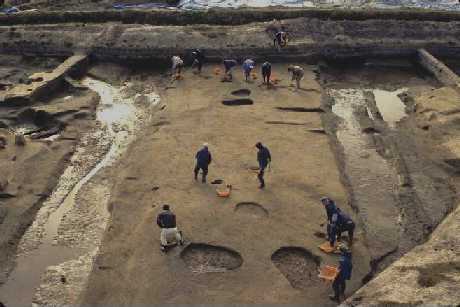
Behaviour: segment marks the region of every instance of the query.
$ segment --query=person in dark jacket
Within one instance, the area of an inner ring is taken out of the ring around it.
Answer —
[[[263,146],[261,142],[258,142],[255,146],[258,150],[257,155],[257,159],[259,166],[259,170],[258,177],[260,184],[259,188],[262,189],[265,187],[264,174],[266,168],[271,162],[271,156],[270,152],[267,147]]]
[[[198,73],[201,73],[203,64],[204,62],[204,56],[203,52],[199,49],[194,49],[196,50],[192,51],[192,57],[193,61],[192,64],[192,68],[196,67],[198,71]]]
[[[196,165],[194,171],[194,177],[197,181],[197,177],[200,170],[202,170],[202,183],[206,183],[206,177],[208,173],[208,167],[211,162],[212,162],[212,158],[211,154],[208,149],[208,144],[204,143],[202,149],[197,152],[195,157],[196,161]]]
[[[232,59],[225,59],[224,58],[223,63],[225,70],[225,74],[224,72],[225,78],[227,78],[229,82],[230,81],[232,80],[232,69],[238,65],[238,63],[236,60]]]
[[[275,34],[274,42],[274,46],[277,47],[278,51],[282,50],[280,49],[286,46],[288,41],[288,36],[284,29],[282,29]]]
[[[271,67],[271,63],[267,62],[265,62],[262,64],[261,71],[262,69],[263,82],[267,84],[268,87],[270,85]]]
[[[182,233],[177,229],[176,222],[176,217],[174,213],[170,211],[169,205],[163,205],[163,210],[157,217],[157,224],[161,229],[160,239],[161,243],[161,251],[165,251],[170,242],[174,240],[181,245],[183,244]]]
[[[320,200],[321,202],[324,206],[326,211],[327,217],[327,225],[326,227],[328,239],[331,245],[331,247],[333,247],[335,243],[335,232],[333,233],[334,229],[332,227],[332,221],[333,219],[337,220],[337,215],[338,209],[334,201],[328,197],[322,197]],[[333,240],[331,239],[334,238]]]
[[[351,280],[352,268],[352,256],[350,250],[345,246],[341,246],[340,249],[341,255],[339,261],[338,273],[335,278],[332,284],[333,292],[334,290],[334,295],[330,295],[329,298],[334,301],[340,303],[340,296],[345,296],[346,280]]]
[[[348,232],[349,244],[353,244],[353,238],[354,234],[355,224],[351,218],[345,213],[338,208],[336,208],[337,210],[335,214],[333,214],[331,224],[331,231],[330,242],[332,247],[335,242],[336,238],[340,241],[342,232]]]

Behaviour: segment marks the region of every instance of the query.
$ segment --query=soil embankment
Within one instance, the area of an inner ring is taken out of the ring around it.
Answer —
[[[458,200],[453,204],[454,210],[435,230],[431,235],[429,241],[414,248],[371,281],[345,302],[346,306],[360,306],[370,304],[404,304],[415,305],[423,303],[434,303],[448,306],[457,304],[460,299],[457,287],[460,281],[459,276],[460,266],[458,234],[460,223]],[[450,176],[445,180],[458,192],[460,188],[459,173],[460,144],[459,139],[459,124],[460,120],[458,103],[460,95],[456,87],[442,87],[434,90],[428,89],[412,95],[410,100],[413,107],[408,119],[402,125],[405,131],[410,131],[410,137],[414,141],[410,143],[412,152],[423,153],[425,157],[429,156],[432,162],[423,168],[424,173],[432,173],[434,162]],[[432,212],[431,217],[435,218],[439,213],[439,202],[434,202],[436,206]],[[416,179],[421,177],[421,173],[415,173],[412,177]],[[442,191],[436,190],[437,194],[442,195]]]

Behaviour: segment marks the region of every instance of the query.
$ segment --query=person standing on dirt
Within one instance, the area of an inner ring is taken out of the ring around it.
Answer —
[[[270,152],[267,147],[263,146],[261,142],[258,142],[255,146],[258,150],[257,155],[257,159],[259,166],[258,181],[259,179],[260,184],[259,189],[264,189],[265,187],[264,174],[265,170],[267,167],[271,162],[271,156]]]
[[[286,32],[284,31],[284,27],[282,27],[280,31],[279,31],[275,34],[274,43],[274,47],[277,47],[278,51],[281,51],[281,48],[284,48],[287,44],[288,40],[288,36]]]
[[[200,72],[201,74],[203,64],[204,62],[204,56],[203,52],[199,49],[195,49],[192,53],[193,62],[192,63],[192,68],[196,67],[199,74]]]
[[[304,75],[304,71],[302,67],[298,66],[289,66],[288,69],[288,73],[289,71],[292,75],[292,77],[291,82],[295,80],[297,89],[301,88],[300,87],[300,81],[303,79]]]
[[[243,63],[243,70],[246,82],[247,80],[248,82],[250,75],[251,71],[254,69],[255,65],[255,64],[254,60],[250,59],[246,59]]]
[[[338,272],[332,284],[333,292],[334,290],[334,295],[330,295],[329,298],[335,302],[340,303],[340,298],[341,296],[345,298],[346,280],[351,280],[352,268],[352,257],[351,252],[344,244],[339,247],[341,254],[339,262]]]
[[[333,220],[337,220],[338,210],[339,210],[336,205],[334,201],[328,197],[322,197],[320,200],[321,202],[324,206],[326,211],[327,219],[327,229],[326,227],[328,239],[331,245],[331,247],[333,247],[335,243],[335,233],[331,232],[334,230],[332,228]]]
[[[203,147],[203,148],[199,150],[196,154],[195,159],[196,157],[196,165],[194,171],[194,179],[197,180],[198,174],[201,169],[202,172],[202,183],[206,183],[206,177],[208,173],[208,167],[210,163],[211,165],[212,157],[210,152],[208,149],[208,144],[204,142]]]
[[[224,78],[225,78],[229,81],[231,81],[233,76],[232,75],[232,69],[238,65],[237,61],[233,59],[225,59],[224,58],[223,63],[225,69]]]
[[[181,246],[183,244],[183,240],[181,232],[177,229],[176,222],[176,217],[174,213],[170,211],[169,205],[163,205],[163,210],[157,217],[157,224],[161,229],[160,239],[161,243],[161,249],[164,253],[172,238],[176,240]]]
[[[267,88],[270,84],[271,68],[271,63],[267,61],[262,64],[261,70],[263,78],[263,83],[265,83],[267,84]]]
[[[184,65],[184,63],[182,59],[178,56],[174,56],[171,58],[172,64],[172,70],[173,76],[174,74],[176,78],[179,78],[181,73],[182,68]]]

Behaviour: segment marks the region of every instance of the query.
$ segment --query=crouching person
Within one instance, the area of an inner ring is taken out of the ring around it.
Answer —
[[[352,269],[352,259],[351,252],[346,245],[342,245],[339,247],[341,254],[339,261],[338,273],[335,278],[332,285],[333,290],[334,294],[329,296],[330,299],[340,304],[341,297],[345,298],[346,281],[351,279]]]
[[[182,245],[183,243],[182,233],[177,229],[176,224],[176,217],[174,213],[170,209],[169,205],[163,205],[163,210],[157,217],[157,224],[161,229],[160,242],[161,240],[161,251],[165,252],[168,246],[178,244]]]

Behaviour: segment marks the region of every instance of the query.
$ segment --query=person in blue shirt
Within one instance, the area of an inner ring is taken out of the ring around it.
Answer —
[[[196,165],[194,171],[194,179],[197,180],[197,177],[200,170],[202,170],[202,183],[206,183],[206,177],[208,173],[208,167],[212,160],[212,158],[211,154],[208,149],[208,144],[204,142],[203,147],[203,148],[196,153],[195,157],[196,161]]]
[[[339,261],[338,272],[332,284],[333,292],[334,290],[334,295],[330,295],[329,298],[334,301],[339,303],[341,296],[345,297],[346,281],[351,279],[352,269],[352,257],[351,252],[344,244],[339,247],[341,253]]]
[[[271,162],[271,156],[270,152],[267,147],[263,146],[261,142],[258,142],[255,146],[258,150],[257,155],[257,159],[259,166],[259,170],[258,177],[260,184],[259,188],[262,189],[265,187],[264,174],[266,168]]]

